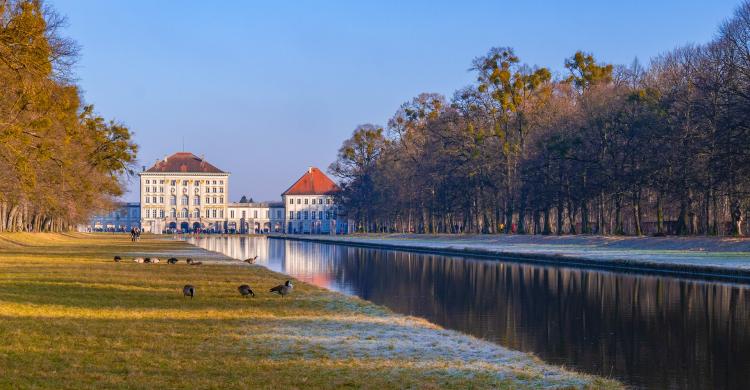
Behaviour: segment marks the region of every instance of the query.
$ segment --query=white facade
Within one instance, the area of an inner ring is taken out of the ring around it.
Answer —
[[[291,234],[327,234],[336,233],[337,229],[336,225],[338,216],[337,207],[334,202],[334,197],[331,195],[283,195],[282,197],[285,208],[285,214],[287,221],[285,232]]]
[[[168,229],[223,231],[228,202],[228,173],[160,173],[140,172],[141,185],[140,195],[142,228],[147,232],[159,233]]]
[[[282,204],[278,202],[264,202],[254,203],[230,203],[228,206],[228,220],[227,229],[230,232],[243,233],[280,233],[284,231],[284,208]]]

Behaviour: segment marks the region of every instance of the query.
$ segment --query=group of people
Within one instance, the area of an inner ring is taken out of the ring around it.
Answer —
[[[131,237],[131,241],[134,242],[138,240],[139,240],[141,233],[141,229],[137,227],[132,227],[130,233]]]

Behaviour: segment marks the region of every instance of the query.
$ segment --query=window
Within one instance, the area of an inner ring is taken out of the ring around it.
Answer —
[[[187,180],[183,180],[182,182],[182,186],[186,186],[188,185],[188,181]]]
[[[150,184],[150,180],[147,179],[146,182],[146,184]]]
[[[289,219],[294,219],[294,213],[295,212],[291,211],[289,213]]]
[[[206,210],[206,218],[210,218],[210,210]]]
[[[253,212],[253,218],[257,219],[258,217],[258,212],[259,211],[255,210]]]
[[[170,211],[170,217],[175,218],[176,216],[176,209],[174,208],[173,207]]]
[[[225,189],[223,187],[219,187],[219,192],[222,193],[223,193],[223,189]]]
[[[193,215],[195,218],[199,218],[200,216],[200,212],[198,208],[196,208],[193,213]]]
[[[277,212],[277,219],[281,219],[282,217],[282,213],[279,209]]]
[[[207,196],[206,195],[205,202],[206,204],[210,204],[210,198]]]
[[[297,211],[297,219],[301,219],[302,213],[299,211]]]
[[[215,197],[214,196],[212,200],[213,204],[217,204],[217,198]]]
[[[146,187],[145,189],[146,191],[144,192],[148,192],[146,193],[150,192],[150,187]]]
[[[213,187],[212,191],[213,193],[217,193],[217,188],[215,187]]]
[[[165,214],[164,210],[162,209],[160,210],[159,211],[159,216],[160,218],[164,218]]]
[[[224,218],[223,210],[220,210],[219,212],[219,216],[220,218]]]
[[[159,183],[160,184],[164,184],[164,180],[160,180]]]
[[[176,180],[171,180],[171,186],[175,186],[176,184]]]
[[[235,210],[230,210],[230,218],[233,219],[234,219],[235,216],[234,211]]]
[[[157,197],[155,196],[153,197],[152,198],[152,203],[157,203]]]
[[[219,203],[222,204],[224,203],[224,198],[222,197],[224,196],[220,197],[220,199]]]
[[[188,218],[188,210],[187,208],[183,208],[181,211],[181,217],[184,218]]]
[[[331,204],[331,199],[329,198],[326,199],[326,204]]]
[[[222,179],[221,181],[220,179],[219,184],[223,185],[224,184]]]
[[[187,195],[183,195],[181,198],[181,205],[188,205],[189,201],[189,199]]]
[[[200,205],[200,196],[194,196],[194,205]]]
[[[149,197],[145,197],[145,203],[148,203],[146,204],[150,203],[150,199]]]
[[[246,218],[246,212],[244,209],[242,212],[242,217],[243,219]]]
[[[159,192],[163,192],[162,193],[164,192],[164,187],[159,187]]]
[[[304,204],[307,205],[308,204],[308,200],[306,197],[304,200]]]
[[[215,209],[213,210],[212,211],[213,218],[217,218],[217,210]]]
[[[304,211],[304,219],[307,220],[309,215],[309,212],[308,211]]]
[[[200,185],[200,184],[199,180],[195,180],[194,182],[194,186],[197,187],[201,186]]]
[[[159,198],[159,203],[163,204],[164,202],[164,198],[165,197],[161,196]]]
[[[215,185],[217,184],[217,181],[215,180],[214,179],[212,184]]]
[[[322,221],[323,217],[323,211],[319,211],[318,213],[319,219],[321,219]]]
[[[289,199],[289,204],[294,204],[294,199],[292,198]]]
[[[270,210],[267,210],[266,213],[266,219],[270,219],[271,218],[270,215]]]
[[[314,219],[312,220],[316,219],[316,215],[315,211],[312,211],[311,214],[311,219]]]
[[[176,205],[176,197],[177,196],[174,195],[170,196],[170,205]]]
[[[297,200],[297,204],[301,204],[301,198],[298,198]]]

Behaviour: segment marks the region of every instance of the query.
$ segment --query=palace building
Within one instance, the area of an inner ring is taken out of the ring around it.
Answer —
[[[229,201],[229,172],[224,171],[209,163],[203,158],[188,152],[178,152],[157,161],[151,167],[140,172],[140,225],[144,232],[158,233],[171,232],[258,233],[335,234],[348,233],[348,224],[339,217],[339,210],[333,199],[339,187],[318,168],[311,167],[287,190],[282,195],[282,202],[254,202],[242,203]]]

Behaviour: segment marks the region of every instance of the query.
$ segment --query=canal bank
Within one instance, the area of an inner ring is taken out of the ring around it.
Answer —
[[[273,387],[306,388],[354,387],[359,388],[498,388],[621,387],[615,382],[546,364],[529,354],[518,352],[434,325],[424,320],[396,314],[381,306],[301,282],[296,283],[292,294],[283,298],[269,293],[269,288],[285,280],[287,276],[178,241],[144,235],[140,242],[132,243],[126,235],[98,234],[1,234],[0,243],[0,334],[5,342],[0,345],[0,388],[99,388],[120,387],[262,388]],[[133,263],[132,256],[180,257],[178,265]],[[241,298],[236,287],[244,282],[254,287],[256,298]],[[184,284],[193,284],[197,292],[193,299],[181,296]],[[186,256],[204,264],[190,267],[184,263]],[[114,255],[122,256],[122,263],[111,261]]]
[[[468,256],[481,258],[522,261],[526,262],[606,269],[640,271],[687,276],[743,281],[750,281],[750,239],[742,238],[695,237],[612,237],[579,235],[575,236],[487,235],[425,235],[403,234],[372,234],[368,235],[329,236],[325,235],[286,235],[269,237],[312,242],[347,245],[356,247],[397,250],[455,256]]]

